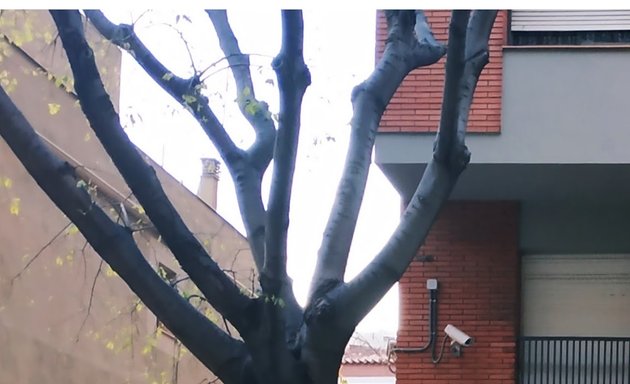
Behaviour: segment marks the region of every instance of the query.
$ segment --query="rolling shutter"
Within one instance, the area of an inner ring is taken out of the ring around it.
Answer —
[[[609,336],[626,337],[630,335],[630,255],[523,255],[522,262],[522,331],[525,336]]]
[[[630,30],[630,10],[513,10],[511,16],[511,31],[593,31],[616,30]]]

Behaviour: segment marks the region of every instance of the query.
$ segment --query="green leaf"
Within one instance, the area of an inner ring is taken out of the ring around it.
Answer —
[[[245,106],[245,110],[248,114],[253,115],[254,115],[259,111],[261,110],[260,104],[253,101],[252,101]]]
[[[193,103],[197,100],[195,96],[186,94],[182,96],[183,100],[188,104],[192,104]]]

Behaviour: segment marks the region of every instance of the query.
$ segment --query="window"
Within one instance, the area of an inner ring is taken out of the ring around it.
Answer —
[[[510,37],[512,45],[597,45],[630,44],[630,10],[513,10],[511,14],[511,30]]]

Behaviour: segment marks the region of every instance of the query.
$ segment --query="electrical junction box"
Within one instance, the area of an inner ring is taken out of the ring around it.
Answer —
[[[427,289],[430,290],[437,290],[438,288],[438,283],[437,279],[427,279]]]

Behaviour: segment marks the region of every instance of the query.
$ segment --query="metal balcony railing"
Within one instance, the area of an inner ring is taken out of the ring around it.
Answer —
[[[630,384],[630,338],[608,337],[521,337],[519,341],[519,384]]]

